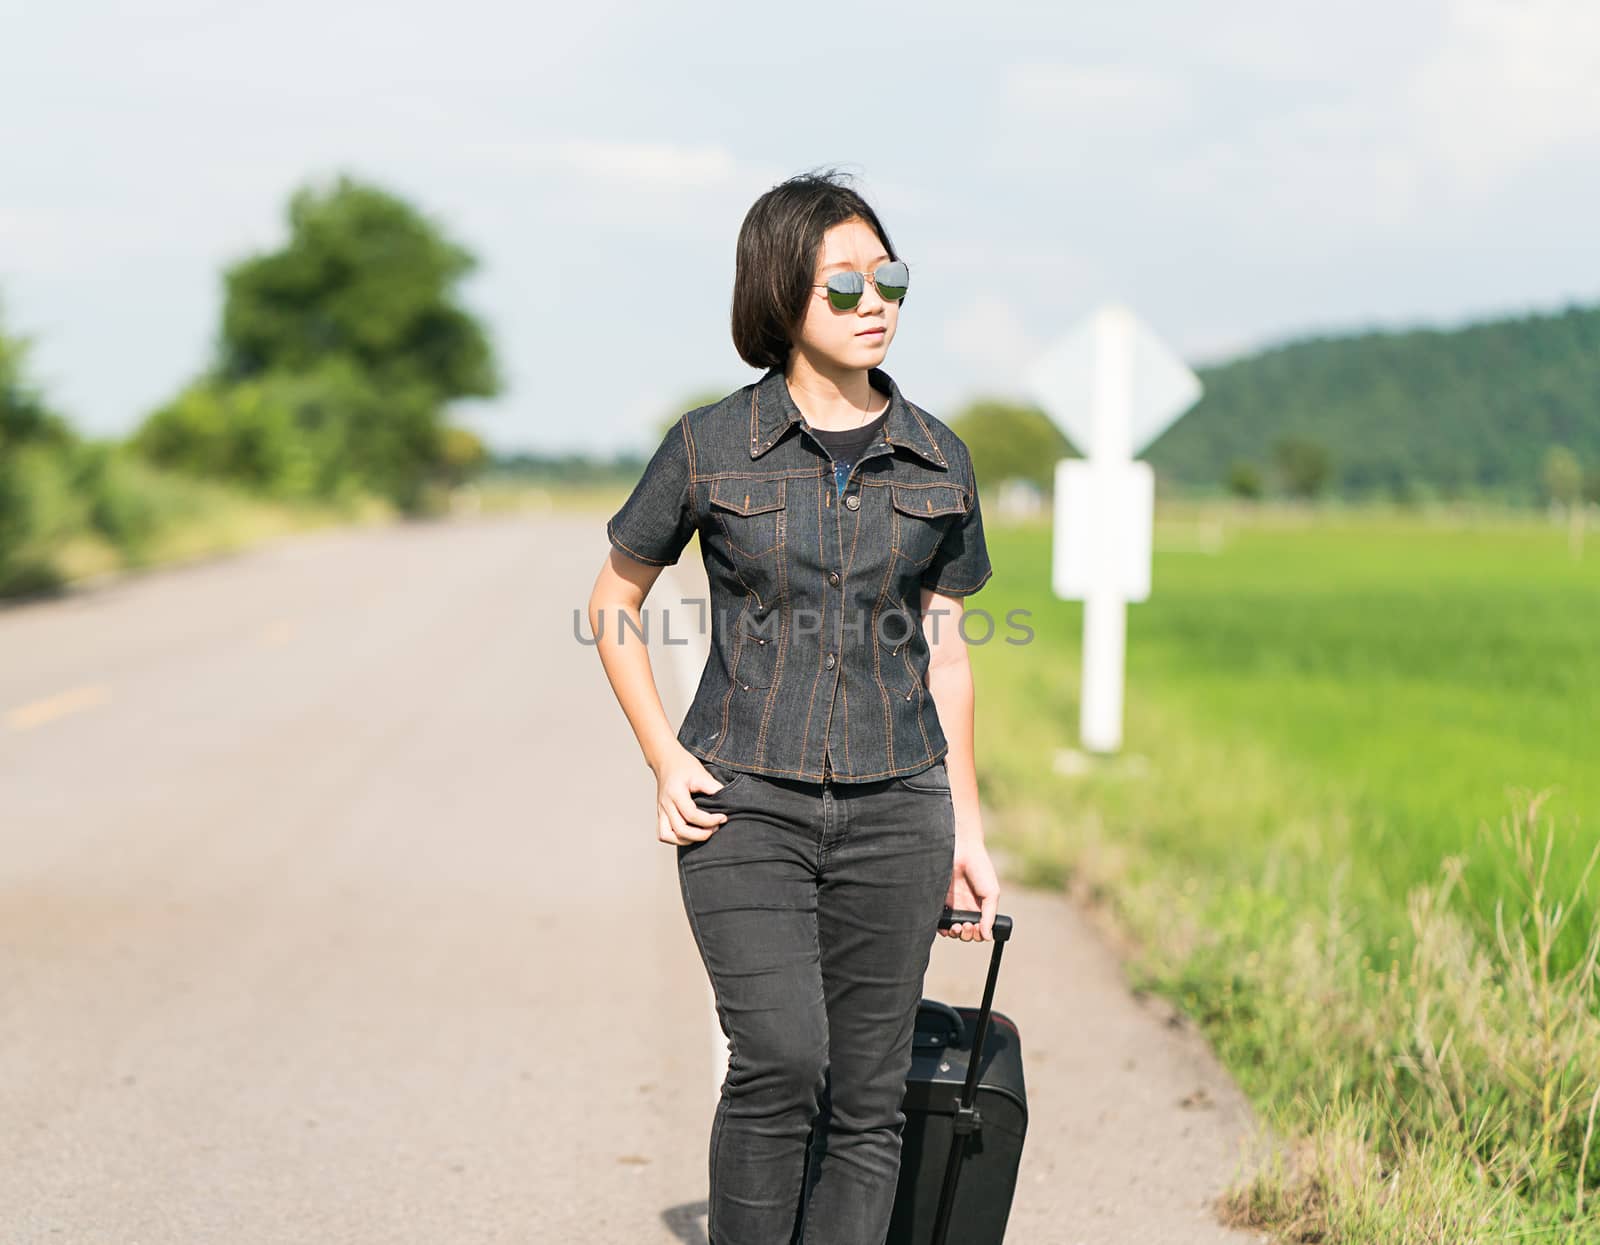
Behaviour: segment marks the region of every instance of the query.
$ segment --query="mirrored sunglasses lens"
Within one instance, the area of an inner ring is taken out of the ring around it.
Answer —
[[[903,261],[893,261],[880,266],[875,273],[875,284],[881,297],[890,301],[895,301],[903,297],[908,287],[909,273],[907,264]]]
[[[864,290],[864,280],[860,272],[843,272],[834,274],[829,278],[827,284],[830,303],[837,309],[850,309],[857,305]]]

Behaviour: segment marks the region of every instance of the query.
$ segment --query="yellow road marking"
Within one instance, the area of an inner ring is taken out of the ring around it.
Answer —
[[[105,702],[109,697],[109,687],[105,685],[85,685],[8,711],[5,718],[8,728],[17,731],[32,729],[51,721]]]

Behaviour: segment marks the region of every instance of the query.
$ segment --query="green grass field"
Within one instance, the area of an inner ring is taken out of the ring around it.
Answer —
[[[1295,535],[1247,533],[1219,563],[1222,584],[1193,558],[1164,564],[1166,601],[1138,619],[1134,676],[1143,688],[1180,687],[1186,708],[1215,727],[1270,741],[1289,758],[1313,767],[1341,790],[1354,818],[1353,861],[1360,874],[1398,899],[1402,888],[1432,876],[1445,853],[1474,848],[1474,827],[1503,817],[1513,787],[1555,788],[1550,809],[1570,826],[1552,865],[1556,886],[1574,881],[1600,823],[1600,558],[1574,563],[1558,535],[1534,527],[1494,533],[1416,531],[1390,524]],[[1498,873],[1475,867],[1466,876],[1485,903],[1502,893]]]
[[[1589,1112],[1600,1100],[1600,1009],[1583,949],[1596,927],[1597,876],[1554,927],[1555,903],[1573,898],[1600,832],[1600,539],[1581,562],[1568,556],[1563,528],[1524,518],[1404,516],[1391,513],[1211,511],[1224,536],[1217,553],[1185,552],[1185,522],[1207,517],[1204,510],[1159,519],[1151,600],[1130,606],[1123,752],[1103,759],[1076,753],[1082,605],[1054,600],[1048,587],[1049,531],[1041,525],[988,524],[995,578],[968,608],[1030,611],[1033,643],[975,645],[979,762],[994,840],[1023,862],[1030,880],[1057,880],[1106,899],[1145,948],[1133,968],[1142,985],[1168,993],[1199,1021],[1258,1105],[1281,1126],[1309,1135],[1320,1157],[1314,1180],[1259,1182],[1243,1216],[1281,1229],[1303,1220],[1327,1239],[1491,1240],[1512,1229],[1546,1240],[1600,1239],[1573,1221],[1594,1214],[1600,1159]],[[1338,1147],[1356,1147],[1386,1179],[1354,1182]],[[1543,892],[1531,894],[1548,833],[1551,845]],[[1506,943],[1494,933],[1495,902],[1506,903]],[[1546,801],[1529,815],[1530,794],[1548,789]],[[1448,1222],[1438,1237],[1418,1225]]]

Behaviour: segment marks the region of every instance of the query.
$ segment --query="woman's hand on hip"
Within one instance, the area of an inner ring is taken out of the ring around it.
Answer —
[[[704,767],[699,758],[679,744],[676,749],[657,769],[658,840],[662,843],[680,846],[708,839],[727,819],[726,814],[701,810],[694,801],[693,793],[715,793],[724,785]]]

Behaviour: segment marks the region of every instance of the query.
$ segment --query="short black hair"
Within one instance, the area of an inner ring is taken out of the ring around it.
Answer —
[[[844,176],[836,168],[799,174],[771,188],[759,197],[746,214],[737,239],[735,280],[731,308],[731,327],[736,350],[748,365],[765,370],[786,366],[793,343],[792,332],[803,318],[823,237],[831,227],[859,216],[876,232],[891,260],[900,259],[874,209],[859,193],[844,183]]]

